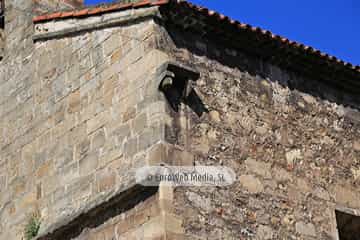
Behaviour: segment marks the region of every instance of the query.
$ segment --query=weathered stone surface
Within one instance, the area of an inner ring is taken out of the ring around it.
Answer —
[[[94,133],[92,140],[92,149],[100,149],[98,148],[103,147],[106,142],[105,132],[104,129],[99,130],[98,132]]]
[[[145,113],[141,113],[134,119],[133,124],[133,130],[134,134],[139,134],[144,131],[147,127],[148,121],[147,122],[147,117]]]
[[[80,109],[80,92],[79,90],[75,92],[70,94],[69,98],[69,102],[68,111],[70,113],[74,113],[79,111]]]
[[[263,192],[264,188],[263,185],[260,180],[256,178],[252,175],[243,175],[239,177],[239,180],[242,186],[244,186],[245,189],[251,193],[259,193]]]
[[[268,129],[264,127],[256,127],[255,132],[260,135],[265,135],[267,133]]]
[[[300,160],[302,156],[301,155],[301,151],[298,149],[294,149],[296,150],[292,150],[286,153],[286,157],[287,163],[289,166],[293,166],[294,165],[296,160]]]
[[[99,162],[98,157],[96,152],[90,152],[90,153],[79,161],[79,163],[80,175],[84,175],[82,176],[92,173],[98,166]]]
[[[353,190],[354,189],[346,188],[345,186],[341,185],[336,185],[335,187],[334,185],[332,192],[334,195],[336,202],[338,202],[338,203],[351,208],[359,208],[360,206],[360,200],[359,202],[360,195],[358,192]]]
[[[274,235],[273,231],[270,227],[262,225],[260,225],[257,229],[257,233],[256,235],[257,239],[262,240],[268,240],[273,239]]]
[[[289,172],[282,168],[275,168],[272,170],[273,174],[273,175],[275,179],[276,180],[280,182],[284,182],[293,180],[292,179],[292,175]]]
[[[110,170],[104,170],[97,174],[96,179],[98,183],[98,190],[99,192],[103,192],[110,189],[114,187],[116,182],[116,173]]]
[[[315,237],[316,235],[316,233],[315,226],[311,223],[298,222],[295,224],[296,232],[302,235]]]
[[[309,104],[316,104],[317,102],[317,100],[312,96],[308,94],[305,94],[302,96],[305,102]]]
[[[360,151],[360,141],[354,141],[353,146],[354,150],[359,151]]]
[[[150,166],[158,166],[162,164],[168,163],[171,159],[167,159],[167,147],[163,144],[157,144],[154,146],[148,151],[147,156],[147,164]]]
[[[323,200],[328,201],[330,200],[330,197],[328,192],[324,189],[320,187],[316,187],[313,194],[317,197]]]
[[[229,166],[236,172],[237,180],[236,184],[223,188],[180,189],[174,192],[176,209],[184,219],[186,236],[206,239],[215,236],[226,236],[226,239],[320,239],[336,235],[336,229],[329,227],[329,223],[337,222],[332,215],[336,204],[357,209],[358,187],[360,181],[356,180],[359,155],[353,144],[360,138],[356,119],[357,111],[345,108],[335,100],[337,92],[333,90],[334,96],[322,97],[314,92],[322,87],[300,87],[314,81],[235,50],[238,54],[228,54],[224,47],[210,41],[199,44],[199,48],[188,42],[189,34],[169,28],[170,34],[165,33],[165,38],[171,43],[163,48],[170,51],[175,59],[189,64],[200,72],[201,77],[195,84],[196,91],[205,105],[220,112],[221,121],[217,123],[208,115],[199,117],[187,106],[173,116],[173,130],[181,123],[186,123],[186,128],[179,129],[176,145],[193,154],[196,165]],[[194,192],[199,195],[198,199],[210,199],[210,204],[217,210],[207,213],[187,199],[189,192]],[[191,38],[201,42],[201,37],[192,35]],[[224,229],[225,224],[230,233]],[[233,227],[226,223],[233,223]],[[196,213],[201,212],[201,217]]]
[[[157,116],[157,128],[152,126],[153,122],[148,119],[148,113],[155,111],[150,102],[144,103],[144,86],[156,80],[155,69],[169,59],[164,51],[157,49],[155,22],[149,17],[136,22],[119,27],[92,28],[88,31],[62,35],[58,37],[33,41],[34,31],[44,31],[43,27],[48,28],[47,33],[70,27],[90,26],[89,18],[49,23],[33,26],[31,10],[34,1],[17,0],[7,3],[7,24],[12,27],[5,30],[7,41],[6,62],[0,60],[0,146],[2,150],[0,154],[0,181],[3,189],[8,189],[9,198],[0,193],[0,206],[9,203],[0,218],[13,219],[1,225],[0,238],[9,234],[9,239],[20,240],[22,231],[18,227],[25,225],[26,215],[38,207],[46,224],[41,229],[54,226],[71,214],[80,214],[83,209],[94,201],[106,201],[108,195],[121,187],[125,188],[134,183],[133,173],[136,167],[145,165],[147,152],[155,143],[165,140],[160,126],[163,120]],[[139,10],[105,15],[101,24],[111,19],[122,20],[128,15],[134,16],[140,13],[146,15],[152,14],[156,8]],[[162,99],[155,83],[150,99]],[[157,114],[165,115],[165,103],[161,101],[162,107],[156,108]],[[104,229],[104,233],[94,234],[95,239],[110,238]],[[129,236],[136,233],[140,240],[143,236],[137,230],[129,231]],[[13,216],[7,217],[10,208],[14,208]],[[154,131],[147,132],[148,127],[153,127]],[[155,115],[149,114],[152,121]],[[55,6],[57,1],[50,1]],[[91,239],[88,235],[83,239]]]
[[[197,207],[203,210],[204,211],[209,212],[214,208],[211,206],[211,202],[210,199],[204,198],[197,194],[193,192],[187,192],[187,197],[189,201]]]
[[[271,168],[270,164],[269,164],[254,160],[255,159],[248,158],[245,162],[246,166],[250,172],[256,173],[256,174],[261,176],[265,178],[271,178],[271,174],[270,169]]]
[[[211,119],[211,120],[217,123],[219,123],[221,121],[219,112],[214,110],[212,112],[211,110],[209,114]]]
[[[360,168],[356,169],[357,168],[353,168],[351,170],[355,181],[356,180],[360,180]]]

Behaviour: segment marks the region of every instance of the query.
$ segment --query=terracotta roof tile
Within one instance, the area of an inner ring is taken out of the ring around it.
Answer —
[[[72,12],[62,12],[61,16],[59,17],[63,18],[72,17],[74,14],[74,12],[70,11]]]
[[[33,22],[41,22],[47,20],[47,15],[43,15],[41,16],[37,16],[33,18]]]
[[[170,1],[168,0],[160,0],[156,1],[145,0],[134,3],[118,3],[98,6],[72,11],[65,11],[52,13],[34,17],[32,22],[36,23],[45,21],[56,20],[71,17],[84,17],[99,14],[115,11],[126,10],[124,9],[134,8],[138,8],[150,6],[158,6],[166,4]]]
[[[87,16],[89,11],[89,9],[82,9],[84,10],[79,10],[74,12],[73,16],[76,17]]]
[[[55,12],[57,13],[53,13],[46,16],[47,19],[55,19],[60,17],[62,13],[63,12]]]

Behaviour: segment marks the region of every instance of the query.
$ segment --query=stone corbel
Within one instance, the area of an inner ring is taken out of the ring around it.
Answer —
[[[161,66],[158,70],[159,82],[159,89],[165,96],[169,104],[174,111],[178,112],[181,102],[191,107],[196,113],[201,115],[205,108],[200,99],[196,93],[193,87],[193,82],[197,81],[200,77],[200,73],[190,68],[177,63],[171,62],[167,62]],[[201,110],[192,108],[194,107],[198,108],[199,103],[201,106]]]

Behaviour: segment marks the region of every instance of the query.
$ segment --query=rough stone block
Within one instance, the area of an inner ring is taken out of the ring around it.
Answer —
[[[125,139],[131,136],[131,131],[130,124],[122,124],[120,125],[115,127],[110,134],[111,137],[115,138],[116,142],[115,143],[116,145],[120,145],[121,146],[124,140]]]
[[[136,115],[136,108],[134,107],[136,105],[133,105],[133,106],[128,108],[124,113],[123,118],[123,123],[125,123],[132,119],[134,119]]]
[[[262,193],[264,189],[263,185],[260,180],[256,178],[252,175],[243,175],[239,177],[239,180],[241,184],[245,189],[251,193]]]
[[[144,229],[144,238],[147,239],[155,239],[160,237],[164,237],[166,233],[165,230],[164,224],[164,220],[162,216],[157,216],[159,217],[154,218],[143,225]]]
[[[104,48],[104,52],[105,56],[108,56],[116,49],[120,47],[121,39],[120,35],[116,33],[112,33],[110,37],[104,41],[104,45],[103,43]]]
[[[123,234],[129,231],[133,226],[127,219],[125,219],[123,220],[118,223],[117,223],[116,227],[116,231],[118,236],[123,236]]]
[[[355,191],[350,187],[348,187],[340,185],[337,185],[333,187],[332,192],[334,196],[336,203],[352,208],[360,208],[360,200],[359,202],[360,196],[359,192]]]
[[[165,212],[164,216],[165,230],[167,233],[184,234],[184,229],[182,226],[182,222],[177,216],[170,214],[166,214]]]
[[[95,171],[98,166],[98,153],[96,152],[89,152],[86,156],[79,161],[79,165],[80,175],[83,176],[87,175]]]
[[[117,62],[121,59],[123,53],[122,52],[122,48],[119,48],[113,52],[111,56],[111,64],[113,64]]]
[[[133,136],[134,135],[139,134],[144,131],[147,127],[147,117],[146,113],[141,113],[133,120],[132,125]]]
[[[74,156],[76,161],[80,160],[81,159],[89,152],[90,148],[90,140],[87,138],[85,138],[85,139],[81,141],[75,145]]]
[[[153,146],[149,150],[147,154],[146,161],[149,166],[158,166],[163,163],[167,163],[167,146],[162,143],[160,143]]]
[[[98,129],[104,126],[110,120],[111,116],[108,111],[105,111],[98,114],[92,118],[87,121],[87,131],[89,135]]]
[[[67,194],[71,196],[71,199],[78,200],[90,195],[92,192],[91,193],[91,188],[93,181],[94,176],[92,175],[87,175],[89,176],[84,176],[76,179],[67,185],[66,186],[66,190],[65,194]],[[85,203],[84,202],[80,204],[82,205]]]
[[[124,153],[126,157],[131,157],[137,153],[138,151],[138,140],[135,136],[134,138],[130,138],[125,142],[124,149]]]
[[[81,104],[80,97],[80,91],[78,90],[75,92],[70,94],[68,98],[68,112],[71,114],[80,111],[80,102]]]
[[[302,235],[316,237],[316,233],[315,226],[311,223],[297,222],[295,226],[297,233],[301,234]]]
[[[138,150],[141,151],[148,149],[151,146],[162,140],[163,133],[162,135],[163,130],[161,126],[157,126],[149,128],[148,128],[142,133],[138,136]]]
[[[53,162],[52,161],[48,161],[44,163],[40,166],[39,167],[36,171],[36,176],[39,180],[40,179],[47,175],[52,175],[53,172],[51,168],[52,168],[53,164]]]
[[[194,155],[188,151],[179,148],[174,146],[171,147],[170,146],[168,151],[169,153],[167,157],[166,162],[176,166],[193,166],[194,164]]]
[[[104,146],[106,140],[105,131],[103,128],[93,134],[92,140],[91,142],[92,150],[95,150],[100,148]]]
[[[255,159],[248,158],[245,162],[245,164],[247,168],[249,171],[265,178],[271,178],[271,171],[270,173],[271,165],[268,163],[266,163],[254,160]]]
[[[111,170],[102,170],[102,171],[96,174],[96,178],[98,190],[98,192],[103,192],[110,189],[114,187],[116,182],[116,177],[115,173]]]

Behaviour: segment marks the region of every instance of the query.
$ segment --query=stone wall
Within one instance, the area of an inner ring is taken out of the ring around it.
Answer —
[[[19,236],[15,237],[19,230],[19,226],[28,212],[27,206],[29,195],[23,197],[24,201],[15,203],[15,200],[19,193],[24,191],[26,180],[21,172],[26,170],[26,164],[22,165],[21,158],[21,146],[24,139],[18,138],[17,146],[12,145],[5,139],[14,138],[16,136],[10,136],[10,129],[7,127],[11,124],[15,127],[24,129],[32,112],[32,106],[27,103],[32,94],[31,82],[33,78],[33,60],[30,56],[33,50],[33,44],[31,38],[33,31],[31,19],[31,1],[25,0],[18,0],[16,1],[6,1],[4,37],[4,54],[0,64],[0,149],[0,216],[1,220],[0,229],[0,239],[20,239]],[[23,215],[23,218],[12,217],[12,215]],[[6,222],[11,223],[11,225],[6,225]],[[27,116],[23,115],[26,110]]]
[[[78,235],[78,233],[72,234],[74,231],[59,233],[56,237],[42,238],[40,239],[66,239],[83,240],[87,239],[102,240],[111,240],[115,239],[119,240],[132,239],[142,239],[146,240],[163,239],[169,239],[178,240],[183,239],[182,235],[183,233],[182,222],[175,217],[173,213],[173,208],[171,207],[173,199],[172,189],[163,185],[155,195],[148,196],[134,206],[133,206],[123,213],[119,213],[105,221],[103,221],[102,216],[98,215],[95,217],[99,220],[99,224],[86,228]],[[128,199],[127,202],[134,203],[135,198],[131,199]],[[118,206],[126,205],[128,203],[122,202]],[[114,208],[107,210],[114,211]],[[86,221],[84,218],[82,222]]]
[[[31,17],[18,16],[9,10],[9,24],[14,24],[14,29],[8,28],[7,54],[0,64],[1,79],[0,114],[1,118],[0,135],[0,176],[1,186],[0,201],[1,213],[0,239],[22,239],[23,230],[32,212],[39,211],[41,216],[41,224],[40,235],[45,235],[109,199],[135,185],[134,170],[147,164],[151,156],[152,149],[164,139],[165,133],[164,120],[166,104],[157,88],[156,68],[169,59],[167,55],[156,49],[158,44],[154,21],[150,19],[143,19],[135,24],[126,24],[119,27],[104,28],[62,36],[52,39],[37,39],[33,42],[33,25],[25,24],[20,28],[18,20],[24,19],[25,23],[31,23]],[[10,5],[8,9],[18,9],[21,5]],[[26,12],[31,8],[31,4],[27,4]]]
[[[304,91],[289,88],[289,84],[299,81],[315,81],[283,70],[220,44],[205,40],[193,33],[187,33],[168,27],[163,29],[163,47],[175,60],[191,66],[202,74],[194,87],[210,113],[199,117],[189,108],[183,105],[179,113],[173,112],[173,123],[171,129],[177,128],[175,144],[194,156],[194,165],[224,165],[233,168],[237,175],[237,182],[229,187],[219,188],[176,188],[175,193],[176,212],[184,219],[184,226],[187,239],[337,239],[335,208],[360,210],[360,114],[357,110],[344,107],[336,102],[318,98],[315,90],[327,91],[321,88]]]
[[[0,64],[0,239],[22,239],[29,214],[39,211],[41,216],[41,226],[38,239],[213,239],[336,239],[335,210],[356,212],[359,207],[360,162],[359,123],[360,115],[358,111],[343,107],[335,96],[320,100],[313,88],[302,92],[289,86],[297,86],[296,82],[304,81],[304,77],[290,73],[217,43],[205,40],[193,33],[189,34],[159,24],[157,7],[117,12],[77,20],[69,19],[31,25],[33,6],[30,1],[14,0],[7,7],[6,45],[4,57]],[[173,189],[161,186],[155,191],[147,189],[139,190],[134,178],[136,168],[162,163],[181,165],[225,165],[234,169],[238,177],[236,184],[225,188],[180,188]],[[159,75],[168,61],[179,62],[201,73],[201,77],[193,87],[210,113],[202,109],[200,117],[184,104],[178,113],[173,111],[159,89]],[[78,227],[75,233],[71,231],[73,226]]]
[[[144,202],[138,205],[137,207],[130,210],[123,214],[113,218],[99,227],[85,230],[78,237],[74,238],[79,240],[83,239],[96,240],[102,239],[106,240],[115,239],[123,240],[128,239],[151,239],[153,237],[160,237],[164,236],[163,230],[161,226],[161,212],[159,204],[156,200],[156,196],[148,199]]]

